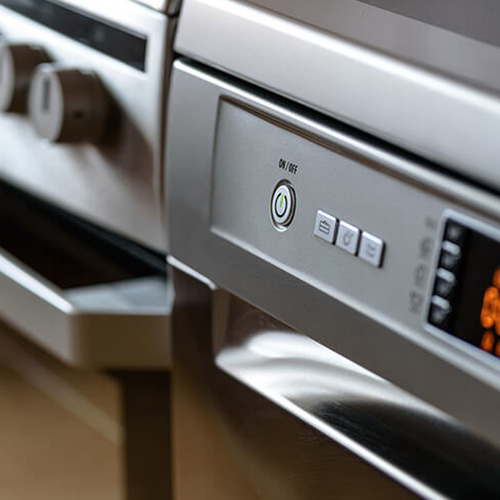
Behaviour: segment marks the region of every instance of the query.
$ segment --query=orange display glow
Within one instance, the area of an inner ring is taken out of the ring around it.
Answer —
[[[481,348],[487,352],[494,353],[500,357],[500,341],[495,347],[496,337],[493,329],[495,330],[497,335],[500,335],[500,267],[495,270],[493,277],[493,286],[489,286],[484,293],[482,307],[480,315],[480,322],[485,331],[481,340]]]
[[[486,329],[492,328],[500,317],[500,295],[499,290],[495,287],[491,286],[487,288],[484,294],[482,308],[480,317],[481,325]]]
[[[486,331],[483,336],[481,342],[481,348],[486,351],[492,353],[495,343],[495,335],[490,331]]]

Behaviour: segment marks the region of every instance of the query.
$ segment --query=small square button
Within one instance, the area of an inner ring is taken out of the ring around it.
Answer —
[[[365,261],[376,267],[381,267],[385,245],[383,240],[367,232],[362,233],[360,248],[359,253],[359,257]]]
[[[314,235],[330,243],[333,243],[336,234],[337,226],[337,219],[334,217],[319,209],[316,216],[316,219],[314,231]]]
[[[460,248],[456,245],[447,241],[445,241],[442,246],[442,248],[439,260],[439,267],[440,267],[453,273],[457,273],[460,264],[461,258],[461,253]]]
[[[444,238],[449,241],[461,247],[464,242],[467,231],[465,227],[459,224],[454,221],[449,220],[446,225]]]
[[[456,281],[455,276],[450,272],[440,268],[438,269],[434,287],[434,294],[447,300],[451,302],[454,296]]]
[[[335,245],[351,254],[356,255],[358,248],[359,241],[360,237],[360,230],[354,226],[343,221],[340,221],[339,228]]]
[[[451,322],[451,314],[452,310],[448,302],[440,297],[433,297],[431,303],[428,319],[429,323],[445,331],[449,331]]]

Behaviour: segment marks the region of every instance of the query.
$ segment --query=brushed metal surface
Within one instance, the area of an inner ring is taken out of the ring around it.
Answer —
[[[500,36],[495,21],[499,13],[499,4],[494,0],[477,0],[472,3],[467,0],[427,0],[416,2],[401,2],[397,0],[359,0],[364,3],[383,9],[426,23],[443,28],[456,33],[494,45],[500,45]]]
[[[437,255],[444,213],[450,209],[499,228],[500,221],[500,199],[437,171],[430,165],[398,152],[355,131],[247,87],[238,87],[232,80],[178,60],[172,84],[169,119],[176,125],[168,130],[167,162],[170,174],[167,201],[172,256],[209,279],[330,348],[452,415],[476,434],[498,446],[500,442],[497,418],[500,411],[500,368],[498,360],[450,336],[426,330],[424,297],[430,294],[431,274]],[[384,239],[387,246],[383,269],[377,269],[321,241],[313,235],[315,215],[320,208]],[[298,208],[292,225],[283,233],[276,231],[270,219],[269,201],[276,183],[285,178],[295,186]],[[299,164],[298,174],[285,173],[279,168],[280,157]],[[424,281],[415,282],[416,271],[422,264],[428,269]],[[413,293],[421,298],[420,310],[412,311]],[[429,242],[432,251],[421,258],[422,241]]]
[[[410,500],[418,497],[321,432],[235,380],[216,367],[214,360],[212,332],[210,327],[212,316],[212,290],[179,271],[174,271],[176,299],[173,316],[173,350],[174,354],[173,405],[174,497],[179,500],[314,500],[333,499],[352,500],[364,498],[390,500]],[[343,380],[338,380],[338,387],[342,388]],[[353,422],[358,418],[352,414]]]
[[[170,31],[171,24],[165,15],[128,0],[99,1],[89,0],[83,4],[77,0],[68,0],[63,3],[94,15],[147,37],[146,72],[141,72],[79,43],[61,35],[4,8],[0,8],[0,31],[7,42],[40,44],[55,61],[65,67],[94,71],[98,74],[118,109],[118,119],[110,122],[105,140],[100,144],[51,145],[37,136],[27,117],[8,114],[0,115],[0,176],[8,181],[85,218],[142,243],[160,250],[166,247],[160,214],[161,166],[163,158],[164,110],[165,89],[168,78]]]
[[[455,170],[460,173],[499,188],[500,184],[497,161],[500,152],[496,134],[500,117],[499,83],[500,51],[495,39],[486,43],[355,0],[312,0],[308,2],[297,0],[185,0],[176,41],[177,51],[312,107]],[[441,2],[426,4],[429,17],[454,18],[442,5],[462,14],[456,2]],[[493,23],[485,20],[498,18],[498,4],[491,12],[491,1],[487,10],[474,5],[474,13],[484,34]],[[412,10],[409,1],[400,10]]]
[[[498,473],[499,451],[487,446],[467,433],[451,418],[335,353],[227,293],[218,292],[214,301],[215,321],[214,336],[217,340],[216,365],[238,380],[332,439],[341,444],[424,498],[482,499],[499,497],[500,489],[495,479]]]
[[[0,313],[5,320],[20,330],[22,334],[65,362],[78,367],[116,369],[162,369],[170,367],[170,326],[169,319],[173,300],[172,291],[162,278],[146,278],[117,283],[74,289],[62,290],[25,266],[12,256],[2,251],[0,255]]]

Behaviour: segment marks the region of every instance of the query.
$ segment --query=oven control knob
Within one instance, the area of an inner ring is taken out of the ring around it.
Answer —
[[[22,44],[9,44],[4,42],[0,44],[0,111],[22,113],[26,111],[26,103],[32,74],[37,66],[42,63],[47,63],[50,59],[44,50],[37,46]]]
[[[53,64],[44,64],[39,66],[33,76],[28,102],[30,118],[38,134],[42,137],[52,142],[68,143],[87,142],[98,142],[103,136],[108,118],[110,106],[110,98],[99,78],[96,74],[90,71],[62,68]]]

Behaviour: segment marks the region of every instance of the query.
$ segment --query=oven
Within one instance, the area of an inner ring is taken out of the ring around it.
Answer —
[[[173,293],[165,262],[167,244],[163,227],[162,200],[166,99],[179,1],[158,0],[68,1],[35,0],[19,1],[0,1],[0,213],[2,238],[0,242],[0,317],[23,337],[70,367],[110,374],[119,382],[122,402],[123,457],[127,498],[170,498],[170,424],[169,401],[171,356],[170,323]]]
[[[172,55],[171,44],[176,18],[131,0],[104,2],[53,2],[48,0],[14,1],[0,2],[2,46],[2,79],[0,85],[2,112],[0,120],[0,173],[3,179],[95,224],[159,251],[165,250],[160,208],[166,85]]]

